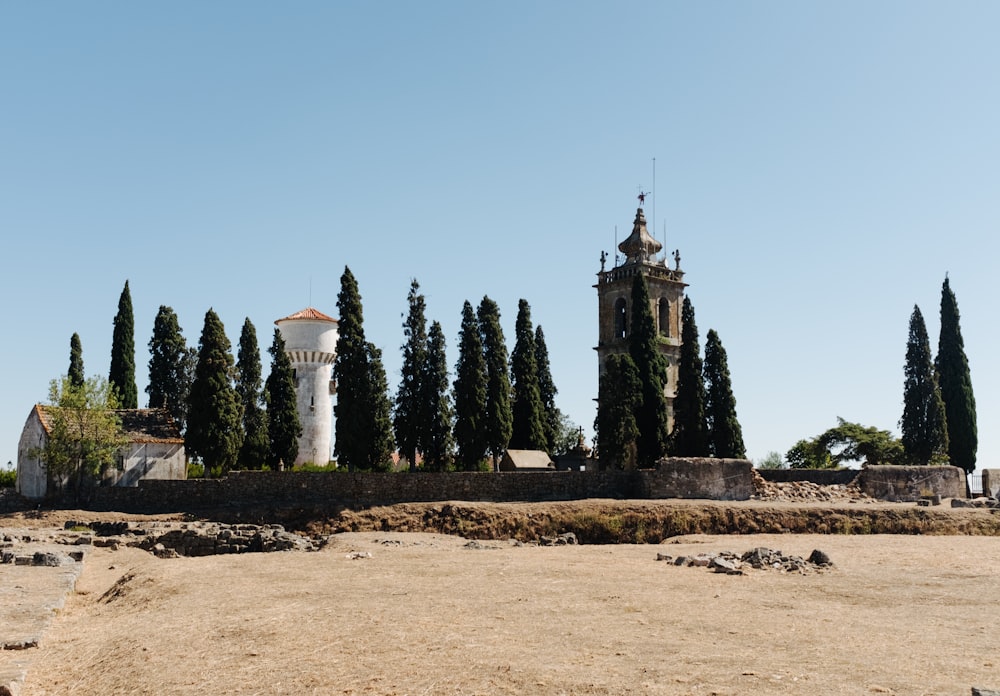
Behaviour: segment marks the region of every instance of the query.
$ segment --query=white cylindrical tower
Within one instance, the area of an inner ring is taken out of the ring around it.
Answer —
[[[288,355],[295,371],[298,415],[302,428],[296,465],[310,462],[324,466],[330,461],[333,424],[332,394],[335,388],[332,379],[332,366],[335,359],[338,336],[338,321],[312,308],[308,308],[289,316],[275,321],[285,343],[285,351]]]

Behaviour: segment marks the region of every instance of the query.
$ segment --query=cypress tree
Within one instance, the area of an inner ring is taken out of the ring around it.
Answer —
[[[601,469],[635,469],[637,462],[637,441],[640,434],[636,419],[636,414],[642,401],[642,384],[635,363],[627,353],[608,356],[599,383],[598,413],[595,425],[597,432],[597,446]]]
[[[365,340],[361,299],[357,283],[349,268],[345,267],[337,303],[340,312],[337,354],[332,371],[338,385],[337,402],[334,408],[335,420],[335,452],[339,464],[351,470],[387,469],[390,463],[393,444],[391,406],[387,391],[387,380],[379,349]]]
[[[637,465],[642,468],[652,468],[660,458],[666,454],[668,437],[668,418],[667,403],[664,391],[667,378],[666,360],[658,350],[657,334],[651,308],[646,281],[642,274],[637,274],[634,279],[631,296],[630,332],[628,338],[629,354],[638,372],[641,386],[641,401],[636,412],[636,422],[639,432],[637,443]]]
[[[126,281],[119,300],[118,311],[114,319],[114,327],[109,374],[109,380],[117,394],[122,409],[138,409],[138,397],[135,376],[134,318],[128,280]]]
[[[70,359],[68,371],[68,375],[69,385],[73,388],[80,388],[84,386],[85,380],[82,352],[82,346],[80,338],[77,333],[73,333],[71,337],[70,346]]]
[[[351,471],[368,468],[367,435],[370,420],[368,352],[364,332],[361,298],[356,280],[349,268],[345,267],[337,302],[339,314],[337,353],[333,368],[333,375],[337,385],[337,397],[334,409],[335,419],[335,454],[339,466],[345,466]]]
[[[411,284],[408,296],[408,313],[403,325],[405,341],[402,347],[402,363],[400,380],[396,397],[393,423],[395,435],[401,454],[408,460],[410,471],[416,471],[417,452],[423,450],[426,430],[430,418],[431,404],[425,400],[428,395],[423,382],[427,359],[427,340],[424,296],[420,294],[418,282],[414,279]]]
[[[483,345],[475,312],[470,302],[464,301],[458,348],[459,354],[456,366],[456,378],[453,385],[455,412],[454,439],[457,447],[457,464],[464,471],[477,471],[485,456],[488,447],[486,430],[487,381]]]
[[[451,432],[453,416],[448,391],[449,386],[448,371],[445,348],[445,338],[441,324],[435,320],[431,325],[428,335],[425,366],[422,381],[424,392],[423,401],[431,406],[430,416],[427,422],[423,450],[425,468],[431,471],[443,471],[449,468],[453,445]]]
[[[710,328],[706,341],[704,368],[704,381],[707,386],[706,392],[706,409],[711,455],[720,458],[745,458],[745,448],[736,412],[736,401],[732,391],[726,352],[716,332]]]
[[[182,431],[186,426],[187,402],[194,371],[197,361],[197,351],[188,348],[179,325],[177,316],[171,307],[161,305],[155,318],[152,336],[148,344],[151,356],[148,366],[149,370],[149,381],[145,390],[148,396],[148,404],[150,408],[164,408],[169,411]]]
[[[558,392],[553,380],[546,343],[542,326],[538,325],[535,331],[535,352],[538,371],[538,382],[543,414],[543,428],[545,436],[545,450],[551,454],[556,451],[562,416],[555,403],[555,398]]]
[[[513,397],[512,406],[512,428],[508,446],[513,449],[540,450],[547,450],[542,403],[540,394],[536,356],[535,335],[530,316],[530,306],[526,300],[520,299],[518,307],[518,313],[515,326],[515,345],[510,357],[511,369],[511,381]]]
[[[978,444],[978,435],[975,399],[972,386],[971,376],[960,327],[960,317],[956,298],[946,275],[942,288],[941,307],[941,323],[938,348],[935,364],[946,415],[948,438],[948,453],[950,463],[971,473],[975,470]]]
[[[681,346],[678,367],[678,381],[676,395],[674,402],[674,425],[671,442],[673,455],[683,457],[704,457],[709,455],[709,442],[706,423],[706,413],[705,406],[706,398],[698,333],[693,305],[688,297],[684,297],[682,308]]]
[[[507,447],[512,431],[511,388],[508,372],[508,355],[500,322],[500,312],[495,302],[485,295],[479,306],[477,314],[483,346],[486,369],[486,408],[484,424],[486,446],[492,458],[494,471],[498,469],[499,459]]]
[[[298,440],[303,431],[298,414],[294,369],[285,348],[285,344],[279,329],[275,328],[272,343],[268,351],[271,356],[271,369],[265,384],[266,420],[268,449],[265,462],[270,469],[276,471],[283,465],[289,469],[293,467],[298,454],[299,445]]]
[[[232,383],[234,365],[230,342],[226,336],[223,323],[211,308],[206,314],[199,344],[198,359],[195,375],[190,391],[187,429],[185,435],[185,447],[190,455],[202,457],[207,476],[216,470],[222,474],[227,473],[236,462],[243,438],[243,432],[241,427],[242,411],[237,394]]]
[[[374,344],[369,342],[366,346],[369,385],[368,414],[369,419],[366,430],[367,438],[366,448],[367,454],[366,468],[375,471],[389,471],[392,467],[392,454],[394,446],[392,427],[391,402],[388,393],[388,383],[381,352]]]
[[[238,463],[242,469],[262,469],[266,461],[269,449],[267,415],[263,407],[264,401],[262,390],[262,370],[259,346],[254,325],[247,317],[241,331],[236,368],[237,379],[235,388],[242,407],[243,442],[238,455]]]
[[[948,449],[948,435],[944,404],[933,365],[926,326],[919,307],[915,306],[910,321],[904,375],[904,408],[902,417],[899,423],[905,459],[911,464],[924,465],[946,461]]]

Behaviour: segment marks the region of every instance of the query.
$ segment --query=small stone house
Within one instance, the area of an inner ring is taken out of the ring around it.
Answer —
[[[183,439],[175,421],[165,409],[122,409],[116,411],[128,442],[119,452],[117,462],[103,473],[101,485],[112,486],[136,486],[141,479],[161,479],[182,480],[186,478],[186,458]],[[40,461],[32,456],[32,451],[44,447],[51,429],[52,414],[56,407],[37,404],[30,413],[23,428],[18,447],[17,490],[23,497],[40,500],[53,490],[54,481]]]
[[[544,451],[534,450],[520,450],[508,449],[499,463],[499,470],[503,472],[508,471],[555,471],[555,466],[548,454]]]

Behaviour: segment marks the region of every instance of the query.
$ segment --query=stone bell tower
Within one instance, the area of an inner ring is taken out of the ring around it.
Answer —
[[[331,453],[333,413],[331,396],[335,393],[335,384],[332,380],[332,367],[335,359],[338,337],[338,321],[312,308],[308,308],[289,316],[275,321],[285,343],[285,352],[289,357],[295,373],[297,411],[302,429],[302,434],[298,440],[299,450],[294,466],[309,462],[324,466],[329,462]],[[285,462],[286,467],[292,466],[292,462]]]
[[[597,285],[599,308],[599,339],[596,348],[599,360],[599,371],[602,375],[607,356],[627,352],[631,313],[631,294],[634,276],[639,275],[645,276],[650,298],[650,307],[658,335],[658,346],[668,365],[667,382],[664,387],[668,405],[668,428],[673,428],[673,402],[676,390],[681,339],[681,308],[686,285],[683,281],[684,272],[680,270],[680,256],[678,250],[673,253],[674,268],[669,268],[666,258],[657,259],[663,245],[649,234],[643,208],[638,207],[630,236],[618,245],[621,257],[616,254],[613,268],[606,270],[607,258],[603,251]]]

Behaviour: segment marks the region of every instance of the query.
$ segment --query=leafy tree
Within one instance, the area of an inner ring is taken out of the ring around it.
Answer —
[[[272,343],[268,351],[272,359],[271,370],[265,384],[264,394],[267,408],[266,417],[268,450],[265,461],[270,469],[276,471],[284,465],[291,469],[297,459],[299,447],[299,439],[303,430],[299,419],[294,371],[290,358],[285,349],[285,344],[279,329],[275,328]]]
[[[601,468],[635,469],[638,461],[638,442],[640,431],[636,416],[642,401],[643,386],[635,363],[628,354],[609,355],[599,382],[598,414],[595,425],[597,432],[597,447]]]
[[[726,352],[716,332],[710,328],[706,341],[704,369],[704,379],[706,386],[706,411],[711,455],[721,458],[745,458],[746,454],[740,425],[737,418],[735,397],[732,392]]]
[[[677,456],[688,457],[701,457],[710,455],[710,450],[706,419],[706,395],[703,377],[703,365],[700,355],[700,348],[694,308],[689,298],[685,296],[682,307],[681,346],[678,367],[678,380],[676,396],[674,402],[674,427],[672,435],[672,453]]]
[[[941,309],[941,324],[938,349],[935,365],[945,409],[948,438],[948,454],[950,463],[971,473],[975,470],[978,444],[978,434],[975,399],[972,386],[970,371],[960,327],[960,317],[956,298],[946,277],[942,286]]]
[[[367,446],[368,458],[365,468],[376,471],[387,471],[391,469],[394,444],[392,428],[391,403],[388,393],[388,383],[381,352],[374,344],[369,342],[366,346],[368,368],[370,421],[368,430],[369,440]]]
[[[886,464],[899,464],[904,461],[902,443],[888,431],[845,421],[838,417],[838,425],[809,440],[801,440],[785,455],[790,468],[839,468],[850,462],[861,462],[863,466]]]
[[[78,497],[85,481],[100,475],[103,470],[114,463],[119,450],[128,443],[115,410],[118,405],[116,393],[111,384],[101,377],[88,378],[82,386],[75,386],[68,377],[50,382],[49,397],[49,437],[44,446],[31,452],[46,468],[48,473],[59,483],[68,478],[75,477]]]
[[[242,469],[261,469],[265,465],[270,446],[268,434],[267,415],[264,409],[264,399],[262,389],[262,370],[259,346],[254,325],[246,317],[241,333],[237,358],[235,387],[242,409],[243,441],[237,460]]]
[[[161,305],[155,318],[152,336],[148,344],[151,356],[148,366],[149,370],[149,382],[145,390],[148,396],[148,407],[153,408],[166,408],[170,413],[182,431],[185,429],[187,417],[187,403],[197,361],[197,351],[188,347],[179,325],[177,316],[172,307]]]
[[[485,418],[483,424],[487,448],[492,457],[494,471],[498,468],[499,460],[508,445],[512,431],[511,387],[508,375],[508,355],[500,322],[499,308],[493,300],[484,296],[479,306],[477,314],[482,340],[486,370],[486,403]]]
[[[457,447],[457,464],[464,471],[477,471],[485,456],[488,446],[486,435],[487,381],[483,345],[475,312],[470,302],[464,301],[459,339],[459,355],[456,366],[456,378],[453,385],[455,412],[454,437]]]
[[[511,380],[513,397],[512,406],[512,428],[508,446],[513,449],[540,450],[548,450],[548,443],[544,425],[544,415],[540,393],[536,356],[535,335],[530,316],[530,306],[526,300],[520,299],[515,328],[515,345],[511,355]]]
[[[430,420],[432,404],[425,400],[428,394],[423,382],[425,375],[427,359],[427,339],[425,312],[425,298],[419,291],[419,283],[414,279],[411,283],[408,299],[409,310],[403,325],[405,341],[402,347],[403,358],[399,385],[395,401],[394,420],[394,432],[401,454],[408,460],[410,471],[415,471],[417,464],[417,452],[424,450],[426,429]]]
[[[641,386],[641,399],[636,412],[636,422],[639,432],[637,443],[637,465],[642,468],[654,467],[657,461],[666,454],[668,438],[668,409],[664,390],[667,380],[667,363],[658,348],[658,340],[645,278],[642,274],[637,274],[633,282],[631,301],[630,333],[628,337],[629,354],[637,370]]]
[[[559,448],[563,416],[555,404],[555,398],[558,392],[553,380],[547,347],[542,326],[538,325],[535,330],[535,352],[538,374],[539,391],[543,413],[543,427],[546,445],[544,449],[550,453],[557,453]],[[574,438],[571,448],[577,443]]]
[[[232,382],[234,367],[230,341],[226,336],[223,324],[212,308],[206,314],[199,344],[198,360],[189,396],[189,406],[185,445],[189,455],[201,457],[207,474],[218,473],[225,474],[235,465],[243,439],[241,403]]]
[[[579,444],[582,433],[581,428],[567,415],[558,410],[558,419],[559,423],[554,442],[552,454],[557,455],[562,455],[574,449]]]
[[[757,469],[767,469],[771,470],[788,468],[780,452],[770,451],[766,456],[755,465]]]
[[[80,338],[78,334],[74,333],[71,338],[70,345],[70,360],[68,372],[69,383],[76,388],[84,387],[85,379],[84,368],[82,354],[82,346]]]
[[[138,409],[138,396],[135,378],[134,319],[128,280],[126,280],[119,302],[118,311],[114,319],[114,327],[109,376],[109,381],[116,390],[121,407],[127,409]]]
[[[901,438],[907,461],[912,464],[923,465],[946,462],[949,445],[945,409],[932,360],[925,323],[919,308],[915,306],[911,316],[904,374],[904,411],[899,423],[902,434]]]
[[[391,457],[392,441],[391,407],[387,393],[387,381],[380,351],[365,340],[361,297],[356,280],[349,268],[345,267],[337,303],[340,314],[337,353],[333,368],[333,375],[338,384],[337,401],[335,407],[335,452],[339,464],[353,470],[385,469]]]
[[[450,467],[453,446],[452,435],[452,426],[453,414],[449,396],[448,370],[445,349],[445,338],[441,323],[433,321],[428,334],[426,357],[422,385],[425,393],[423,399],[431,408],[425,431],[423,451],[425,468],[431,471],[443,471]]]

